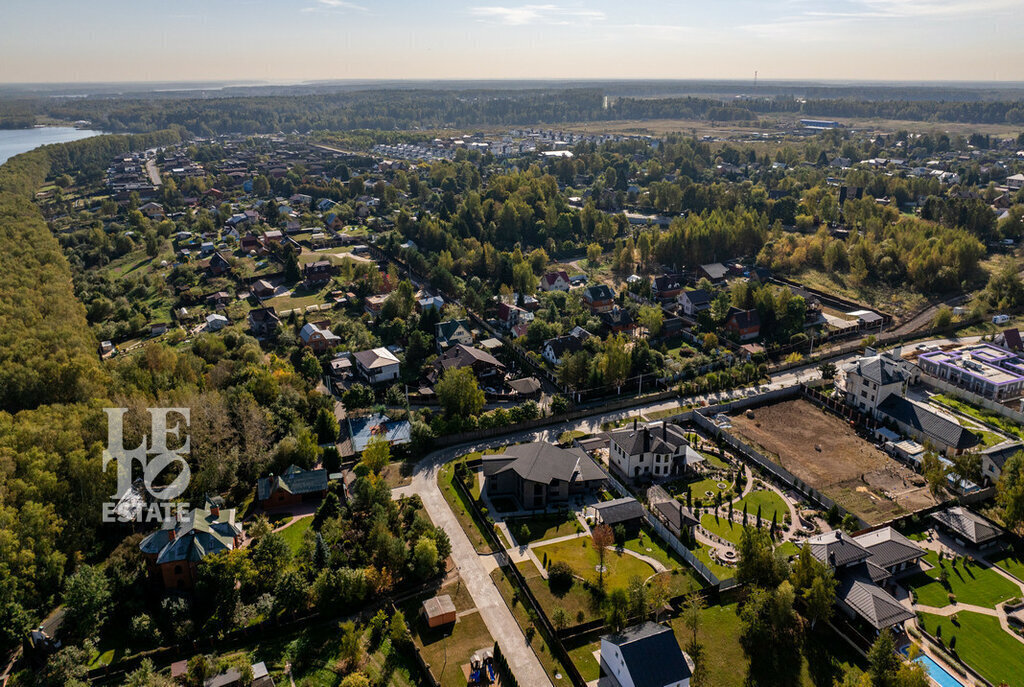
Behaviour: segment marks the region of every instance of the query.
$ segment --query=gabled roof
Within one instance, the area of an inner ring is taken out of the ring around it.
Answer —
[[[302,341],[307,342],[316,334],[318,333],[325,339],[329,341],[340,341],[340,337],[336,335],[329,329],[322,328],[313,323],[306,323],[301,329],[299,334]]]
[[[602,637],[602,642],[607,642],[618,647],[634,687],[662,687],[691,678],[691,670],[671,628],[650,621],[628,628],[617,634]]]
[[[895,394],[890,394],[878,407],[879,412],[915,429],[938,444],[950,446],[956,449],[970,449],[979,444],[979,437],[960,425],[921,406]]]
[[[836,591],[836,598],[848,606],[875,628],[880,630],[914,618],[914,613],[902,605],[894,598],[870,580],[852,576],[841,580]]]
[[[502,370],[506,367],[488,352],[459,343],[445,352],[438,361],[443,369],[448,369],[472,366],[486,366]]]
[[[755,328],[760,328],[760,320],[759,315],[756,309],[747,309],[745,310],[734,307],[730,307],[727,316],[727,321],[732,321],[740,329]]]
[[[722,279],[728,274],[728,270],[722,263],[713,263],[709,264],[701,265],[700,268],[710,279]]]
[[[685,527],[695,527],[698,523],[697,518],[684,506],[678,501],[673,499],[656,503],[653,507],[674,527],[678,530],[682,530]]]
[[[503,453],[483,457],[484,474],[488,477],[499,472],[512,471],[525,480],[546,484],[556,481],[573,482],[585,482],[605,479],[605,473],[584,453],[577,448],[563,449],[546,442],[531,442],[507,447]]]
[[[630,427],[614,431],[609,433],[609,440],[617,445],[626,455],[635,456],[647,453],[664,454],[675,454],[682,448],[689,446],[685,433],[680,427],[674,424],[662,422],[644,424],[636,428]]]
[[[440,340],[449,340],[461,326],[468,332],[470,331],[470,324],[468,320],[464,319],[457,319],[436,323],[436,337]]]
[[[386,348],[381,347],[353,353],[353,357],[360,366],[364,369],[369,370],[386,367],[392,365],[399,364],[398,358]]]
[[[235,549],[234,538],[242,532],[241,527],[234,522],[236,510],[221,508],[216,516],[209,508],[198,508],[193,510],[179,523],[171,522],[142,540],[140,547],[143,553],[156,554],[158,564],[179,561],[196,562],[203,559],[207,554]]]
[[[942,511],[934,513],[931,517],[937,522],[974,544],[981,544],[996,538],[1002,534],[1001,530],[983,518],[960,506],[954,506]]]
[[[853,538],[840,531],[833,531],[812,537],[806,541],[811,547],[811,552],[817,559],[833,568],[840,567],[865,560],[870,557],[870,552]]]
[[[918,560],[926,553],[912,541],[895,530],[891,527],[886,527],[881,529],[866,533],[855,537],[856,542],[867,549],[870,554],[869,562],[883,568],[889,568],[902,563]]]
[[[546,273],[541,278],[541,285],[543,286],[550,287],[556,283],[560,278],[567,284],[569,284],[569,277],[565,271],[555,271]]]
[[[326,470],[322,469],[306,470],[292,464],[283,474],[276,476],[272,475],[258,479],[257,496],[260,501],[267,499],[275,492],[280,491],[297,495],[326,491],[328,482]]]
[[[703,289],[695,289],[688,291],[684,291],[682,295],[686,297],[694,307],[698,307],[710,305],[711,300],[711,296],[709,292]]]
[[[579,351],[582,347],[582,340],[578,337],[570,334],[552,338],[547,340],[543,344],[544,348],[550,348],[552,353],[555,358],[560,360],[565,353]]]
[[[880,385],[886,385],[897,382],[901,383],[907,381],[910,376],[901,361],[896,359],[889,354],[884,353],[862,357],[845,367],[847,373],[855,372],[865,379]]]
[[[635,498],[629,497],[625,497],[595,504],[592,508],[600,514],[602,522],[611,525],[622,522],[636,519],[644,517],[644,508]]]
[[[653,287],[656,292],[660,292],[677,290],[682,288],[684,283],[684,278],[679,275],[671,275],[667,274],[654,278]]]
[[[508,386],[518,394],[527,396],[538,392],[541,388],[541,382],[535,377],[528,377],[508,381]]]
[[[613,291],[606,284],[596,284],[585,289],[584,294],[585,298],[591,301],[613,300],[615,296]]]

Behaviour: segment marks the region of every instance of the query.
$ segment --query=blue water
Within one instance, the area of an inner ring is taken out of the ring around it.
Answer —
[[[918,664],[922,665],[930,678],[941,687],[965,687],[962,683],[927,655],[922,654],[913,660]],[[908,647],[903,647],[900,652],[907,656]]]
[[[102,132],[68,127],[41,127],[29,129],[0,129],[0,165],[13,156],[33,149],[43,145],[68,142],[98,135]]]

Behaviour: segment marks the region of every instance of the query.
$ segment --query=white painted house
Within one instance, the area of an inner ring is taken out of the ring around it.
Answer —
[[[626,629],[619,633],[602,637],[600,647],[600,672],[599,685],[610,685],[616,687],[689,687],[693,666],[691,659],[682,651],[670,627],[648,621]]]
[[[688,469],[703,461],[705,457],[690,446],[681,427],[663,421],[653,422],[641,425],[635,420],[632,427],[609,432],[609,460],[611,467],[623,477],[630,479],[660,480],[681,475]]]

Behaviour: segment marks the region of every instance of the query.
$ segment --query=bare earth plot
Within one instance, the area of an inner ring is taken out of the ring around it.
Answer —
[[[742,413],[732,417],[734,433],[770,457],[801,480],[824,493],[848,510],[858,515],[870,524],[878,524],[905,513],[920,510],[935,503],[920,476],[891,458],[860,437],[842,420],[823,411],[806,400],[798,399],[753,409],[753,419]]]

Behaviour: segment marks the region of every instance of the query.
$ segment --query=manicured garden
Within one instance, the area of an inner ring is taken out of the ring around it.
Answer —
[[[1024,555],[1008,551],[1003,551],[996,557],[989,559],[992,563],[1020,580],[1024,581]]]
[[[962,558],[956,560],[944,559],[940,563],[937,552],[929,551],[923,559],[934,567],[907,580],[906,585],[916,593],[918,604],[939,608],[950,604],[949,594],[954,594],[957,602],[989,608],[994,608],[998,603],[1021,595],[1019,588],[992,568],[983,567],[977,563],[970,564]],[[946,571],[948,588],[939,581],[942,569]]]
[[[565,562],[571,566],[575,574],[594,584],[598,584],[600,558],[589,537],[582,537],[577,539],[536,547],[533,552],[543,560],[545,556],[550,563]],[[606,570],[604,574],[604,584],[606,589],[625,588],[630,578],[636,576],[646,579],[655,572],[649,564],[628,554],[618,552],[613,547],[605,551],[604,563]]]
[[[583,530],[573,512],[561,512],[510,519],[506,520],[506,524],[519,545],[523,545],[578,533]]]
[[[949,617],[921,613],[924,629],[933,636],[941,640],[944,645],[994,685],[1004,683],[1011,687],[1024,687],[1024,645],[1002,629],[996,617],[965,611]]]
[[[785,500],[774,491],[769,489],[752,491],[744,498],[734,503],[733,508],[738,512],[742,512],[745,505],[752,524],[756,521],[757,512],[760,507],[762,520],[766,523],[770,523],[774,515],[778,525],[782,525],[785,517],[790,512]]]
[[[692,482],[684,480],[677,480],[663,485],[669,493],[680,496],[683,500],[689,488],[692,503],[713,504],[716,493],[728,492],[733,488],[733,484],[727,480],[709,478]],[[723,493],[723,503],[727,499]]]
[[[294,554],[298,553],[302,545],[305,533],[309,530],[313,520],[313,517],[305,517],[294,521],[280,532],[282,536]]]
[[[430,630],[420,616],[417,622],[417,638],[421,646],[420,653],[426,663],[430,666],[432,674],[438,679],[443,687],[464,687],[466,683],[461,666],[469,662],[470,655],[479,650],[493,647],[494,641],[489,633],[481,615],[477,611],[459,617],[453,627]]]

